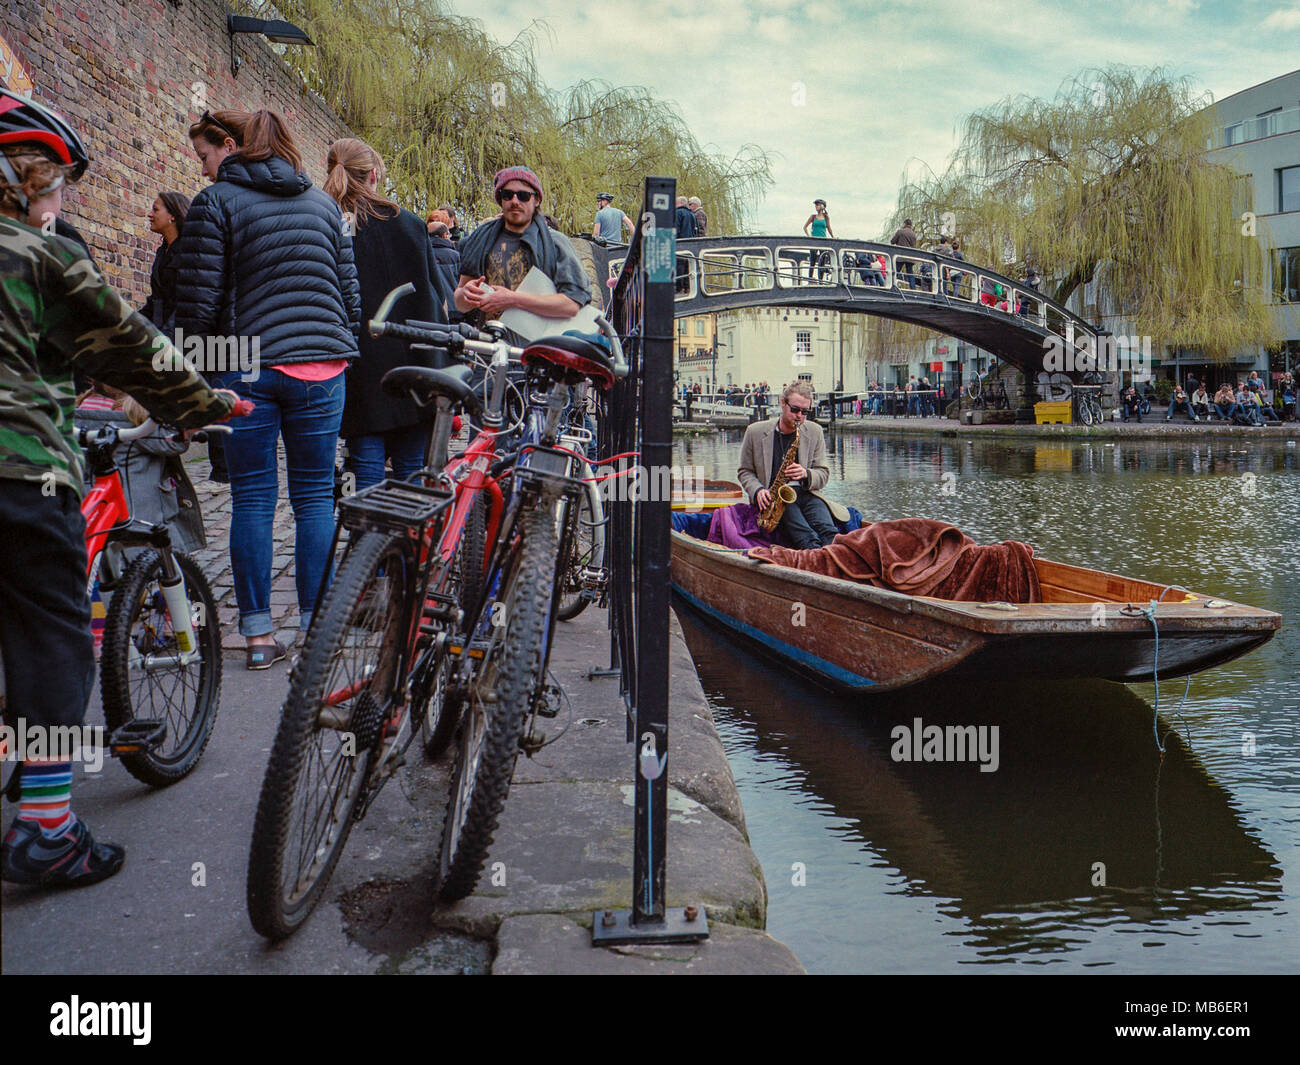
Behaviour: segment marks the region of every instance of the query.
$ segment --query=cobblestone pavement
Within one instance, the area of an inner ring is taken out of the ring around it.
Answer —
[[[231,501],[229,486],[210,481],[207,476],[210,468],[205,448],[195,445],[185,456],[187,471],[199,498],[209,546],[192,554],[212,584],[222,627],[222,647],[229,650],[243,650],[245,642],[238,632],[238,613],[233,586],[229,548]],[[299,613],[294,572],[294,519],[288,496],[283,448],[281,443],[278,448],[279,488],[273,531],[273,551],[270,607],[278,641],[288,647],[299,635]]]

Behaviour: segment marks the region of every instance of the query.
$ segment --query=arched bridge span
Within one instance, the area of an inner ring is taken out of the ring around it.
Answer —
[[[1096,353],[1102,331],[1037,291],[985,267],[911,248],[869,242],[798,237],[724,237],[683,239],[676,242],[678,289],[673,313],[677,318],[748,307],[797,306],[873,315],[923,326],[960,338],[1008,361],[1032,378],[1043,370],[1047,351]],[[603,278],[617,278],[626,256],[626,246],[591,244],[596,269]]]

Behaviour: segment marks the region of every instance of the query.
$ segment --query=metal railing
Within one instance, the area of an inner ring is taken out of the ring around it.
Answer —
[[[1051,337],[1060,338],[1062,351],[1093,352],[1103,331],[1028,284],[979,265],[924,250],[874,242],[790,237],[738,237],[683,239],[674,247],[675,313],[679,318],[750,306],[809,306],[849,313],[865,313],[912,322],[955,335],[1036,374]],[[622,249],[600,248],[595,255],[597,265],[616,277],[626,257]],[[1007,329],[989,328],[1005,321]]]

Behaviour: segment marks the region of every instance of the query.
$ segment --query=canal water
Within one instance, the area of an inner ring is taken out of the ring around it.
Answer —
[[[767,663],[674,600],[741,792],[752,846],[763,866],[769,893],[768,930],[792,948],[810,972],[1096,971],[1118,973],[1277,973],[1300,969],[1300,449],[1289,441],[1064,441],[899,437],[829,433],[832,496],[859,508],[869,520],[919,515],[952,522],[981,543],[1023,539],[1041,556],[1180,586],[1280,612],[1286,621],[1264,648],[1190,680],[1168,680],[1156,686],[1087,682],[1021,682],[1011,675],[989,684],[933,684],[891,696],[838,698]],[[921,721],[998,726],[998,770],[980,773],[978,763],[895,762],[891,728]],[[676,462],[701,466],[703,476],[734,479],[742,433],[678,441]]]

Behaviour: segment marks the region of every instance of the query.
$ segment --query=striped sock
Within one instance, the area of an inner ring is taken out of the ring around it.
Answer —
[[[59,762],[35,760],[25,760],[23,766],[19,818],[39,822],[44,837],[55,838],[70,827],[76,820],[70,809],[72,770],[70,761]]]

